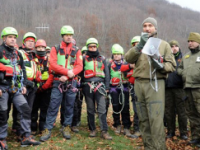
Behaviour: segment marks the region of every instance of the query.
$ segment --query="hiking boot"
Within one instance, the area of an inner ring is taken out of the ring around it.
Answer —
[[[128,137],[131,137],[133,135],[131,134],[129,129],[124,128],[124,135]]]
[[[101,137],[104,139],[108,140],[112,140],[112,138],[107,131],[102,131],[101,133]]]
[[[31,131],[31,135],[36,135],[37,133],[37,131]]]
[[[8,148],[6,141],[7,140],[0,140],[0,150],[7,150]]]
[[[117,125],[115,132],[116,134],[120,134],[121,132],[121,125],[119,125],[118,127]]]
[[[139,131],[135,131],[134,136],[140,137],[141,136],[141,132]]]
[[[188,138],[186,134],[180,134],[180,138],[183,140],[187,140]]]
[[[92,130],[94,131],[90,131],[89,137],[96,137],[96,130]]]
[[[40,145],[41,143],[33,139],[32,136],[28,136],[30,137],[23,137],[23,138],[21,142],[21,147],[24,147],[32,145],[35,146],[36,145]]]
[[[168,133],[166,138],[173,138],[175,135],[175,133]]]
[[[71,138],[70,131],[71,131],[70,126],[65,126],[67,127],[63,127],[62,130],[63,137],[66,139],[70,139]]]
[[[48,140],[51,136],[51,131],[50,131],[47,129],[46,129],[42,131],[42,134],[40,138],[40,141],[44,142]]]
[[[193,139],[189,141],[188,144],[199,144],[200,143],[200,139]]]
[[[71,127],[71,130],[76,133],[80,132],[79,131],[79,129],[75,126]]]

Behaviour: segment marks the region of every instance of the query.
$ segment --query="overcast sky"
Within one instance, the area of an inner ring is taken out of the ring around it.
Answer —
[[[172,3],[175,3],[183,7],[186,7],[196,11],[199,11],[200,13],[200,0],[166,0]]]

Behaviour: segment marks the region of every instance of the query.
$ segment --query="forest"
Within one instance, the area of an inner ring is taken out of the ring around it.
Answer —
[[[158,23],[158,37],[164,40],[169,41],[173,39],[179,41],[183,53],[188,52],[187,43],[187,38],[190,32],[200,32],[200,14],[198,12],[183,8],[175,4],[171,4],[164,0],[110,0],[35,0],[28,1],[26,0],[0,0],[1,3],[0,8],[0,30],[7,26],[15,27],[19,33],[18,44],[21,45],[23,36],[26,32],[34,32],[38,38],[46,39],[48,46],[53,46],[61,41],[60,28],[64,25],[70,25],[74,28],[75,32],[74,38],[76,38],[77,46],[81,48],[85,45],[86,40],[91,37],[94,37],[98,39],[100,46],[100,50],[104,55],[109,56],[111,47],[114,43],[118,43],[124,47],[125,52],[131,47],[130,42],[133,36],[140,35],[142,31],[142,21],[149,16],[154,17]],[[49,27],[42,29],[37,27]]]

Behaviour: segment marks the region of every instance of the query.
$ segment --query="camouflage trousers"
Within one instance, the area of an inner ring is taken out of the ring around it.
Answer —
[[[145,150],[164,150],[166,149],[165,138],[164,126],[163,121],[164,115],[164,111],[165,101],[164,103],[165,97],[165,81],[163,80],[158,80],[158,92],[155,91],[152,87],[150,83],[149,79],[136,79],[135,82],[135,87],[134,87],[136,95],[137,95],[136,104],[139,120],[139,126],[142,136],[144,146]],[[154,80],[151,84],[155,85]]]
[[[189,118],[191,131],[192,139],[200,139],[200,88],[195,88],[197,89],[187,89],[185,90],[187,98],[186,96],[185,100],[185,104],[187,117]]]

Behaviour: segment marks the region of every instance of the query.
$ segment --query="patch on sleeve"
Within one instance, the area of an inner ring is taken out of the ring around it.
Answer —
[[[83,58],[81,54],[79,57],[82,61],[83,59]]]

